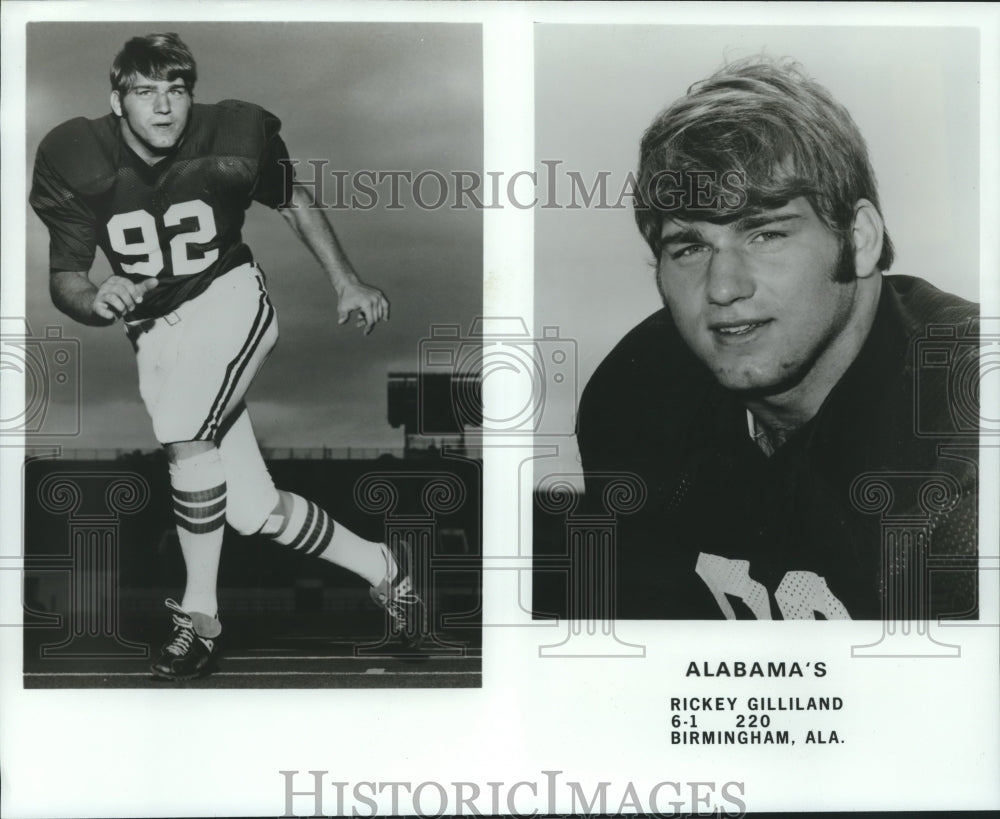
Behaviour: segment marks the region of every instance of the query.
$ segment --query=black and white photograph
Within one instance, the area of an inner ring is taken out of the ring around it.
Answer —
[[[577,343],[580,389],[573,442],[564,442],[558,459],[538,461],[535,545],[535,610],[577,617],[640,619],[978,619],[978,612],[979,282],[979,34],[971,28],[911,29],[693,27],[683,40],[673,28],[539,26],[536,35],[536,141],[541,177],[554,182],[536,219],[535,320]],[[575,466],[586,489],[575,506],[568,505],[567,474]],[[600,520],[589,539],[581,521]]]
[[[93,3],[6,0],[0,5],[2,222],[0,312],[0,814],[11,819],[191,816],[651,816],[943,811],[956,816],[1000,809],[1000,421],[1000,156],[1000,12],[989,4],[909,4],[308,1]]]
[[[881,7],[867,21],[838,15],[789,15],[789,25],[762,24],[764,17],[638,21],[626,14],[606,23],[539,21],[533,30],[535,175],[533,310],[535,328],[574,352],[572,389],[548,391],[546,413],[561,420],[536,438],[532,488],[533,619],[539,630],[551,623],[556,637],[539,646],[540,664],[576,664],[562,679],[609,698],[597,718],[633,774],[656,767],[646,753],[672,771],[739,771],[745,793],[713,780],[704,808],[739,813],[726,796],[737,792],[751,810],[969,808],[996,804],[997,790],[973,751],[943,762],[940,748],[967,744],[996,751],[998,564],[995,436],[997,307],[996,156],[990,88],[997,73],[992,35],[959,19],[904,22]]]
[[[478,172],[482,163],[481,36],[477,26],[358,24],[144,22],[137,24],[38,23],[27,30],[27,151],[32,157],[26,247],[25,365],[32,394],[22,420],[28,443],[24,477],[25,687],[124,686],[182,683],[215,686],[473,686],[481,684],[478,634],[481,473],[471,414],[458,419],[433,393],[444,377],[421,365],[421,354],[445,328],[466,328],[481,305],[481,213],[444,207],[411,180],[420,173]]]

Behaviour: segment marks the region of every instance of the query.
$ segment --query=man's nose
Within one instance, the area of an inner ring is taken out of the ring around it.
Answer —
[[[156,113],[170,113],[171,108],[169,96],[166,92],[161,93],[157,93],[154,102],[154,109]]]
[[[733,249],[717,248],[712,251],[707,273],[707,299],[714,304],[727,305],[739,300],[751,297],[755,291],[754,280],[739,252]]]

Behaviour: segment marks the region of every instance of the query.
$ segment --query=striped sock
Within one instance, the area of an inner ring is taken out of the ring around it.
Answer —
[[[396,572],[395,562],[383,544],[363,539],[336,522],[315,503],[288,492],[284,492],[291,500],[291,510],[285,519],[274,520],[274,514],[261,532],[272,537],[275,541],[303,554],[314,556],[343,567],[361,576],[372,585],[376,585]]]
[[[209,534],[221,529],[225,522],[226,498],[226,484],[223,483],[210,489],[198,491],[184,491],[173,488],[174,514],[177,528],[193,535]]]
[[[181,606],[186,612],[196,612],[211,616],[217,613],[216,587],[226,515],[226,488],[224,471],[217,448],[169,465],[176,527],[186,569],[186,584]]]
[[[283,525],[272,537],[277,542],[305,555],[320,556],[332,542],[336,524],[323,510],[314,503],[298,496],[288,493],[293,499],[292,508]]]

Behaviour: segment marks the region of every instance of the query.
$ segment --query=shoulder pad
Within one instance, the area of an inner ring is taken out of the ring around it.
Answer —
[[[614,383],[616,389],[625,383],[632,382],[644,389],[648,386],[647,382],[655,377],[667,389],[677,389],[683,394],[688,388],[687,379],[700,378],[708,372],[682,339],[668,310],[661,308],[631,329],[608,354],[590,379],[598,384]]]
[[[85,195],[96,195],[106,190],[115,182],[116,174],[117,126],[112,114],[98,119],[75,118],[61,124],[48,133],[39,145],[37,158],[62,178],[70,189]]]
[[[884,276],[883,282],[895,295],[901,308],[904,325],[909,333],[917,332],[924,333],[928,325],[936,323],[949,324],[963,324],[971,326],[970,322],[978,321],[980,314],[980,305],[939,289],[925,280],[915,277],[895,274]]]
[[[198,153],[219,155],[242,156],[257,158],[271,139],[279,133],[281,124],[279,119],[264,109],[254,104],[236,100],[224,100],[213,105],[195,105],[192,140]]]
[[[623,439],[631,439],[648,433],[648,429],[638,419],[652,416],[676,418],[697,406],[698,398],[713,387],[714,380],[710,372],[684,343],[667,309],[662,308],[629,331],[605,358],[592,375],[581,395],[577,418],[577,434],[582,454],[605,448],[613,449]],[[667,429],[667,425],[657,420],[656,428]]]

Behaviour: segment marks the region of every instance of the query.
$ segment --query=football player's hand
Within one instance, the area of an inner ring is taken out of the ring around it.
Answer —
[[[357,312],[356,322],[357,326],[363,328],[365,335],[369,334],[378,322],[389,319],[389,302],[379,289],[359,283],[351,283],[346,286],[339,296],[338,309],[338,324],[343,324],[348,321],[352,312]]]
[[[110,320],[125,316],[134,310],[136,306],[142,302],[144,294],[157,286],[158,282],[157,278],[146,278],[141,283],[137,284],[124,277],[113,275],[101,283],[94,298],[92,308],[93,312],[102,318]]]

